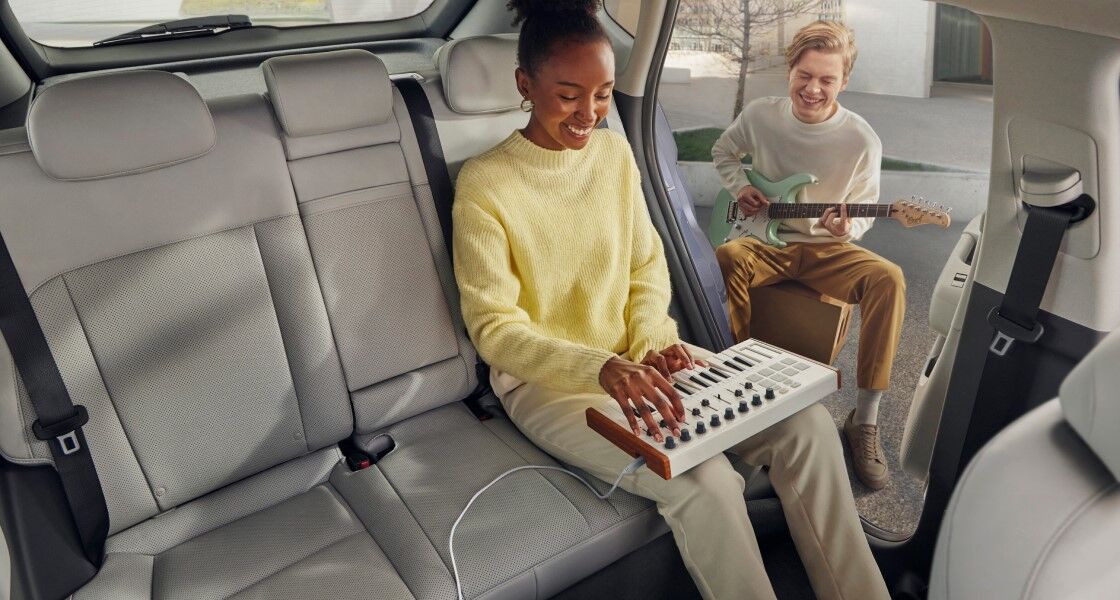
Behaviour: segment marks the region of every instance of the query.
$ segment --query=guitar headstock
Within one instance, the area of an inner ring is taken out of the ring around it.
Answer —
[[[891,204],[890,216],[898,221],[906,228],[929,224],[938,225],[947,229],[951,222],[949,214],[952,209],[925,201],[923,198],[913,198],[909,200],[898,200]]]

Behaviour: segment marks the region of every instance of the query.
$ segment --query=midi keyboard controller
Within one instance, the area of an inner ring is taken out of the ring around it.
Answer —
[[[678,475],[821,400],[840,388],[840,374],[835,369],[760,341],[748,339],[704,360],[707,365],[679,371],[672,375],[672,384],[681,396],[685,411],[684,420],[678,420],[681,432],[679,438],[673,436],[651,404],[654,419],[661,422],[663,442],[655,441],[652,430],[635,437],[620,406],[616,404],[586,410],[587,423],[590,427],[633,456],[646,458],[646,466],[665,479]],[[637,423],[645,427],[640,415]]]

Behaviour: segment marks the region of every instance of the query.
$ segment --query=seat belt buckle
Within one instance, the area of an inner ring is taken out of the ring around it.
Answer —
[[[1044,328],[1041,323],[1036,322],[1032,328],[1028,329],[1005,317],[999,313],[999,305],[991,309],[987,316],[987,321],[995,330],[995,335],[988,350],[997,356],[1004,357],[1016,341],[1032,344],[1038,341],[1043,334]]]
[[[58,442],[62,454],[68,456],[76,453],[81,450],[81,444],[76,432],[89,421],[88,410],[82,405],[74,405],[72,415],[48,425],[43,425],[38,418],[32,424],[32,429],[37,439],[44,441],[54,440]]]

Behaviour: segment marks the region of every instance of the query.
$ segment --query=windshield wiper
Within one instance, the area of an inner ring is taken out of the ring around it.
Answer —
[[[252,27],[249,17],[245,15],[214,15],[209,16],[171,21],[152,25],[94,42],[92,46],[101,46],[158,41],[169,39],[215,35],[226,31]]]

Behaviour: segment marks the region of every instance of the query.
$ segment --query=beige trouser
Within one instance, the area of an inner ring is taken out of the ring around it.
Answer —
[[[887,390],[905,314],[905,283],[901,268],[872,252],[851,243],[828,242],[822,243],[793,242],[782,248],[777,248],[751,238],[740,238],[717,247],[717,255],[728,294],[728,308],[732,332],[737,342],[749,338],[751,311],[749,289],[773,284],[788,279],[796,280],[821,293],[860,306],[861,325],[857,358],[857,386],[864,389]]]
[[[815,405],[730,449],[752,465],[770,465],[770,478],[780,498],[793,540],[819,599],[873,600],[890,598],[866,540],[855,507],[836,427],[824,406]],[[619,487],[654,501],[672,531],[683,561],[704,598],[731,599],[775,599],[746,510],[743,479],[721,454],[667,481],[644,467],[623,479]],[[521,382],[495,371],[490,382],[511,419],[532,442],[559,460],[578,467],[604,481],[612,482],[633,459],[586,425],[585,408],[616,403],[606,394],[571,394]],[[694,353],[699,359],[711,353],[695,348]]]

